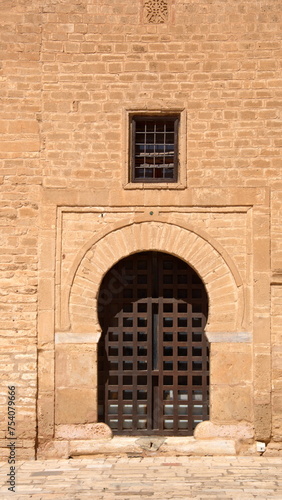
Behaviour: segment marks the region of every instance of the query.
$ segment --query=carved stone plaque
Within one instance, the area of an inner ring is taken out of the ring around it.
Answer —
[[[144,16],[145,22],[150,23],[158,24],[165,23],[168,21],[168,0],[145,0],[144,3]]]

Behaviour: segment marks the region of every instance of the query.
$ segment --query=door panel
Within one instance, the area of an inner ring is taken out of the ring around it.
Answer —
[[[208,419],[208,378],[209,374],[208,357],[208,345],[204,332],[208,306],[208,300],[204,285],[195,272],[184,262],[170,255],[158,252],[142,252],[122,260],[110,270],[102,282],[99,299],[99,318],[103,331],[99,346],[98,362],[99,410],[99,420],[107,423],[115,434],[126,434],[191,435],[198,422]]]

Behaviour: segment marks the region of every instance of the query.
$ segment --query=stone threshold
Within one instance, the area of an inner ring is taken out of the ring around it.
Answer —
[[[198,425],[195,430],[194,436],[149,436],[145,434],[137,436],[113,436],[110,428],[104,423],[95,423],[80,425],[76,424],[70,425],[56,425],[55,440],[39,440],[39,445],[37,451],[37,459],[60,458],[90,458],[98,455],[109,456],[159,456],[163,455],[174,456],[215,456],[258,455],[255,443],[253,428],[250,424],[242,423],[235,425],[217,425],[208,420]]]
[[[88,457],[98,455],[116,455],[139,456],[161,455],[208,456],[215,456],[224,455],[233,456],[237,455],[236,448],[236,441],[232,439],[217,439],[207,440],[209,439],[198,440],[193,437],[172,437],[150,436],[139,437],[115,436],[111,439],[77,440],[69,440],[69,458],[77,458]]]

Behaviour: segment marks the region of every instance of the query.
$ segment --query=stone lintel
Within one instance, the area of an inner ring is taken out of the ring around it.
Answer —
[[[251,332],[205,332],[209,342],[212,343],[248,343],[252,342],[253,336]]]
[[[72,207],[99,206],[104,208],[114,206],[117,208],[122,206],[127,207],[131,204],[134,206],[148,206],[148,201],[144,203],[144,199],[149,200],[149,204],[156,206],[156,189],[163,190],[165,185],[156,183],[151,193],[148,195],[144,189],[132,191],[132,198],[129,199],[129,195],[123,196],[120,191],[116,191],[118,195],[114,202],[110,202],[109,193],[109,189],[100,189],[99,192],[90,189],[86,190],[77,190],[73,189],[44,187],[42,189],[42,199],[44,205],[54,205]],[[238,206],[243,207],[262,206],[268,206],[269,200],[269,187],[244,187],[244,189],[236,187],[222,188],[217,188],[208,191],[208,199],[207,196],[207,190],[202,188],[188,188],[182,191],[177,191],[174,204],[177,208],[191,206],[202,206],[229,207]],[[171,210],[171,202],[164,201],[163,207],[169,206]]]
[[[55,344],[97,344],[100,338],[101,332],[97,332],[91,333],[86,333],[64,332],[59,332],[55,333]]]

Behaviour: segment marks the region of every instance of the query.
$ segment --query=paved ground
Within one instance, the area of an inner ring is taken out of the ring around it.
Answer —
[[[282,499],[282,458],[244,457],[170,457],[118,458],[107,458],[33,461],[18,462],[16,476],[16,493],[10,492],[6,480],[9,469],[6,463],[0,463],[1,476],[0,491],[0,498],[4,500],[8,499],[77,500],[89,499],[98,500],[156,500],[211,499],[221,500],[234,499],[267,499],[271,498]]]

